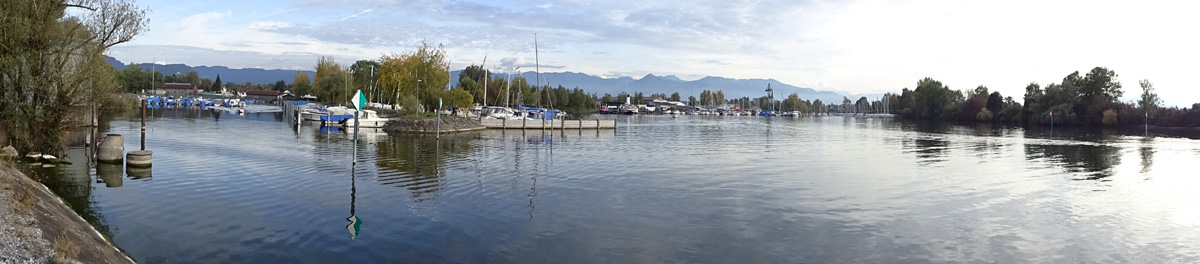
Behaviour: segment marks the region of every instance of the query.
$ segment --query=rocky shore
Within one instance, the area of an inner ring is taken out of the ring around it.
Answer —
[[[69,208],[61,199],[40,183],[29,178],[17,170],[11,158],[0,157],[0,263],[135,263],[121,252],[81,217]]]
[[[436,133],[438,130],[438,119],[415,120],[402,119],[400,120],[394,120],[388,123],[383,129],[388,132],[413,133]],[[487,129],[475,119],[461,117],[443,116],[441,120],[441,133],[447,133],[460,132],[482,130]]]

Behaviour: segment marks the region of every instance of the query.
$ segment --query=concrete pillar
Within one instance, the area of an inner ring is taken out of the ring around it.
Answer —
[[[123,143],[123,136],[119,134],[108,134],[98,146],[97,159],[101,162],[120,163],[123,159]]]
[[[139,150],[137,151],[130,151],[127,155],[126,163],[128,167],[134,167],[147,168],[151,167],[152,163],[152,151],[146,150]]]

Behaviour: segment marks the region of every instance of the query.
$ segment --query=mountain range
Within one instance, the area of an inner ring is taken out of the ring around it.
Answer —
[[[246,82],[268,84],[282,80],[288,83],[292,82],[299,71],[295,70],[270,70],[255,68],[248,68],[234,69],[223,66],[197,66],[193,67],[185,64],[163,64],[141,63],[137,65],[143,69],[152,69],[166,75],[170,75],[174,74],[185,75],[191,71],[196,71],[200,78],[207,78],[215,80],[219,74],[222,82],[244,83]],[[108,62],[117,71],[125,69],[128,65],[114,58],[105,56]],[[315,71],[302,71],[307,73],[310,79],[315,75]]]
[[[813,89],[786,84],[774,79],[734,79],[722,77],[709,76],[696,80],[686,81],[672,75],[660,76],[649,74],[638,79],[629,77],[607,78],[581,73],[569,72],[555,72],[553,73],[542,73],[542,84],[553,87],[562,86],[568,88],[580,87],[589,93],[594,93],[601,97],[606,93],[616,96],[622,92],[634,93],[639,92],[646,96],[657,93],[668,94],[678,92],[684,100],[690,96],[698,97],[703,90],[722,91],[727,99],[744,97],[755,98],[767,95],[765,91],[770,85],[776,99],[781,100],[795,92],[802,100],[810,100],[819,99],[825,102],[841,102],[845,94],[829,91],[820,91]],[[531,84],[536,84],[536,72],[523,72],[519,74]],[[460,71],[451,71],[451,80],[457,80]],[[508,77],[502,74],[493,74],[493,79],[500,79]]]
[[[684,100],[689,96],[699,97],[702,90],[722,90],[726,99],[745,97],[755,98],[767,95],[765,89],[770,85],[776,99],[781,100],[794,92],[803,100],[819,99],[825,102],[841,102],[844,96],[854,100],[859,96],[878,97],[878,95],[851,95],[830,91],[823,91],[786,84],[774,79],[735,79],[712,76],[690,81],[683,80],[673,75],[659,76],[650,73],[638,79],[629,77],[607,78],[582,73],[568,72],[542,73],[542,83],[553,87],[562,86],[568,88],[582,88],[587,92],[602,96],[607,93],[615,96],[622,92],[634,93],[640,92],[647,96],[656,93],[670,94],[677,91]],[[269,70],[254,68],[234,69],[222,66],[189,66],[185,64],[162,64],[142,63],[138,66],[146,70],[152,68],[164,74],[186,74],[191,71],[196,71],[201,78],[215,79],[219,74],[223,82],[242,83],[246,82],[267,84],[282,80],[290,84],[299,70]],[[106,57],[110,65],[118,70],[123,70],[127,65],[112,57]],[[536,84],[536,73],[531,71],[519,73],[531,84]],[[451,80],[456,82],[461,71],[451,71]],[[494,79],[513,77],[502,74],[492,73]],[[304,71],[312,78],[316,74],[312,71]]]

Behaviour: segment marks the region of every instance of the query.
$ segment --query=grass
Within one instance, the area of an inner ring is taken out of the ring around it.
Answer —
[[[75,259],[78,255],[80,251],[80,247],[73,241],[68,237],[66,233],[64,233],[57,236],[54,240],[52,246],[58,258]]]
[[[404,116],[404,118],[412,120],[420,120],[433,119],[437,117],[436,113],[430,112],[425,112],[427,113],[423,113],[408,115]]]
[[[17,189],[13,189],[13,195],[12,193],[13,200],[17,201],[18,211],[27,213],[31,211],[36,200],[32,191],[26,188],[21,188]]]

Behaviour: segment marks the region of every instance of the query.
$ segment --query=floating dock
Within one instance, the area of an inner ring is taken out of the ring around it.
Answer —
[[[484,119],[480,121],[483,126],[492,129],[616,129],[616,120],[601,120],[597,119],[593,120],[532,120],[528,119],[522,120],[492,119]]]

